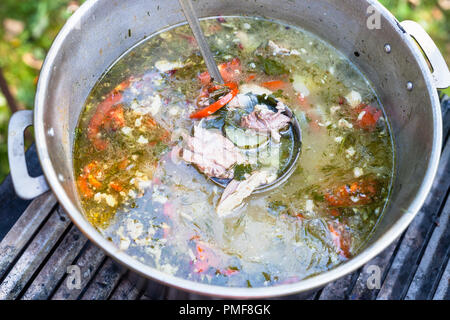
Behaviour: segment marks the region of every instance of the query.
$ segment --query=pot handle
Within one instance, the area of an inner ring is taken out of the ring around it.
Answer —
[[[432,77],[436,88],[440,89],[444,89],[450,87],[450,72],[445,60],[438,48],[432,39],[423,28],[421,25],[416,22],[407,20],[400,23],[404,29],[411,37],[415,39],[418,45],[420,46],[426,57],[430,63],[432,70]]]
[[[11,176],[16,194],[21,198],[28,200],[32,199],[50,190],[44,176],[32,177],[29,175],[26,162],[24,146],[24,130],[33,124],[33,110],[23,110],[14,113],[11,117],[8,130],[8,154]]]

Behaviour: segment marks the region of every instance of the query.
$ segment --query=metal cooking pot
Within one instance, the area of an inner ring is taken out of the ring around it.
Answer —
[[[391,198],[384,215],[365,248],[355,257],[331,270],[296,283],[262,288],[231,288],[201,284],[172,276],[150,267],[132,258],[103,237],[83,216],[74,181],[72,162],[72,150],[75,128],[85,101],[92,87],[109,66],[129,48],[159,30],[186,21],[176,0],[95,0],[85,2],[68,21],[56,39],[46,59],[40,75],[35,102],[34,117],[32,111],[21,111],[14,114],[10,122],[8,147],[11,173],[17,194],[24,198],[31,199],[51,188],[73,221],[84,234],[116,260],[142,275],[172,286],[202,294],[229,297],[269,297],[308,291],[321,286],[357,269],[381,252],[403,232],[421,207],[430,189],[438,166],[442,140],[442,121],[439,101],[436,88],[450,87],[450,75],[447,65],[433,42],[421,27],[413,22],[400,23],[378,2],[371,0],[277,0],[200,0],[195,2],[200,17],[223,15],[243,15],[268,17],[301,27],[319,36],[349,57],[373,84],[386,110],[394,134],[396,159],[395,178]],[[44,176],[33,178],[28,175],[23,150],[23,130],[34,124],[37,149]],[[421,47],[434,71],[431,71],[413,37]]]

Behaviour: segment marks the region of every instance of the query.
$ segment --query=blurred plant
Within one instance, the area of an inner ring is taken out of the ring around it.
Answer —
[[[50,47],[53,40],[66,20],[85,0],[0,0],[0,67],[3,71],[11,92],[15,97],[20,108],[32,109],[39,71],[46,54]],[[412,19],[423,25],[437,43],[446,57],[447,61],[450,65],[450,42],[448,37],[449,31],[450,0],[379,0],[401,20]],[[10,114],[5,98],[0,93],[0,182],[9,171],[7,160],[6,140],[7,125]]]
[[[0,0],[0,67],[3,71],[10,90],[15,98],[20,109],[32,109],[34,102],[34,98],[39,71],[41,67],[46,54],[58,32],[66,20],[79,6],[84,0],[79,1],[61,0]],[[6,146],[7,126],[10,114],[5,98],[0,92],[0,183],[9,171]]]

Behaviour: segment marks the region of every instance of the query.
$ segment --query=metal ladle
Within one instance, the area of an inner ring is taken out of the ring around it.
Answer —
[[[224,82],[205,37],[201,28],[191,0],[178,0],[181,6],[188,23],[199,47],[201,53],[203,57],[209,73],[213,81],[224,84]],[[252,193],[260,193],[272,190],[287,181],[295,170],[297,162],[300,156],[301,146],[301,129],[297,119],[290,108],[286,106],[285,109],[284,114],[291,118],[291,122],[290,124],[294,138],[294,150],[288,163],[283,171],[279,173],[277,179],[271,183],[262,185],[256,188]],[[228,185],[230,179],[211,178],[212,181],[218,185],[224,188]]]

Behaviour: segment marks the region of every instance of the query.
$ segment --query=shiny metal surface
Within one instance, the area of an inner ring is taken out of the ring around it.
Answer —
[[[261,193],[268,192],[277,188],[287,181],[294,172],[296,168],[296,165],[299,159],[301,154],[302,140],[301,127],[297,119],[294,115],[291,109],[287,106],[285,106],[285,111],[282,113],[291,118],[290,128],[291,127],[293,135],[293,141],[294,145],[293,149],[293,153],[288,163],[285,167],[278,175],[277,179],[272,182],[267,184],[261,185],[254,189],[253,194],[257,194]],[[231,180],[232,179],[223,179],[212,177],[211,180],[219,186],[225,189]]]
[[[423,28],[423,27],[416,22],[412,21],[404,21],[400,24],[405,30],[409,34],[415,39],[422,49],[428,60],[433,70],[432,75],[433,80],[436,88],[441,89],[446,88],[450,86],[450,72],[445,60],[435,43]]]
[[[183,10],[185,16],[189,24],[193,34],[197,42],[200,51],[202,55],[212,80],[224,85],[224,81],[222,77],[215,61],[212,53],[206,40],[202,30],[194,8],[191,0],[178,0]]]
[[[107,254],[142,275],[185,290],[217,296],[262,298],[307,291],[324,285],[360,267],[383,250],[402,233],[417,213],[430,189],[439,161],[442,139],[442,123],[440,107],[434,80],[425,60],[415,43],[389,12],[374,0],[296,0],[280,0],[275,2],[266,0],[198,0],[198,17],[224,15],[243,15],[268,17],[301,27],[317,35],[335,47],[350,58],[373,84],[385,108],[395,140],[396,158],[395,179],[391,199],[381,220],[371,239],[357,256],[331,270],[296,283],[264,288],[230,288],[206,285],[171,276],[143,264],[117,249],[113,244],[102,237],[87,221],[82,214],[74,185],[71,155],[74,130],[85,100],[94,84],[101,75],[124,51],[155,32],[185,20],[176,0],[162,1],[132,0],[122,1],[92,0],[86,2],[69,20],[56,39],[42,68],[36,97],[34,121],[37,148],[44,173],[51,188],[75,224],[95,243],[105,250]],[[367,22],[369,5],[379,13],[381,29],[368,29]],[[406,90],[406,84],[410,81],[414,83],[413,91]],[[390,54],[385,51],[385,44],[390,44]]]
[[[33,111],[29,110],[22,110],[13,114],[10,120],[8,130],[8,158],[10,166],[11,174],[15,191],[18,196],[24,199],[30,200],[44,193],[50,189],[46,182],[44,176],[32,177],[29,175],[25,158],[24,141],[24,133],[25,129],[33,125]]]

